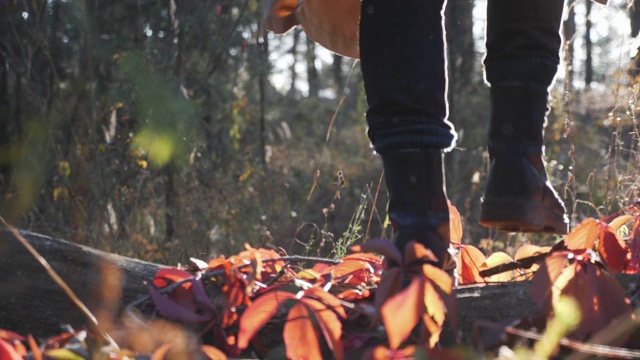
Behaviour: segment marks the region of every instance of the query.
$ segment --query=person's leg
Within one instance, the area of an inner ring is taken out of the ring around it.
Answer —
[[[481,207],[480,221],[482,225],[508,231],[566,233],[568,221],[563,204],[548,181],[544,165],[543,129],[546,121],[548,90],[557,71],[561,41],[559,31],[564,4],[563,0],[489,0],[487,7],[487,32],[486,36],[487,52],[484,62],[486,79],[490,85],[491,107],[488,141],[491,163]]]
[[[363,0],[360,28],[360,49],[361,65],[368,105],[367,120],[369,127],[369,136],[376,150],[382,157],[389,196],[388,214],[394,229],[394,241],[401,253],[408,242],[416,240],[432,250],[439,260],[438,265],[445,266],[448,261],[449,231],[449,213],[443,178],[442,151],[453,146],[455,135],[451,124],[447,122],[445,41],[443,32],[442,15],[444,0]]]

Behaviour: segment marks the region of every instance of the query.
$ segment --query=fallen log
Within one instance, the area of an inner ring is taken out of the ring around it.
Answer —
[[[76,329],[90,323],[86,317],[70,300],[60,287],[51,279],[42,266],[10,232],[0,231],[0,329],[6,329],[25,335],[30,333],[39,339],[62,333],[61,325],[69,324]],[[38,252],[42,255],[82,301],[93,311],[117,312],[124,305],[148,293],[142,282],[151,279],[156,271],[164,266],[104,252],[80,245],[34,233],[23,232],[21,233]]]
[[[85,316],[76,308],[65,294],[49,277],[43,268],[9,232],[0,231],[0,328],[44,338],[61,333],[62,323],[77,327],[88,324]],[[148,294],[142,282],[151,280],[155,272],[165,266],[107,253],[34,233],[21,232],[31,245],[43,256],[92,311],[107,311],[108,317],[126,305]],[[465,344],[478,339],[474,334],[474,326],[478,321],[503,322],[510,319],[535,318],[540,315],[540,310],[531,300],[528,281],[491,285],[468,285],[457,290],[459,332]],[[640,284],[640,277],[628,275],[617,277],[629,294]]]

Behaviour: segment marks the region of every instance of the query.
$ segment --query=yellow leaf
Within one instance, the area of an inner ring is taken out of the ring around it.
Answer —
[[[169,134],[162,132],[152,131],[147,129],[140,132],[135,138],[135,143],[143,152],[148,154],[149,159],[153,165],[160,167],[167,164],[170,161],[174,154],[175,150],[174,138]]]
[[[44,351],[44,355],[55,360],[86,360],[81,356],[76,353],[71,351],[67,349],[61,348],[63,349],[51,349]]]
[[[58,164],[58,174],[66,178],[69,177],[71,172],[69,163],[66,161],[60,161]]]

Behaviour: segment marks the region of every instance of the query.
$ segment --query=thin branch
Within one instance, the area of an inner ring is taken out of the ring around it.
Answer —
[[[610,346],[604,345],[587,343],[562,337],[558,343],[561,345],[572,350],[592,355],[613,358],[629,359],[630,358],[640,358],[640,351],[638,350]],[[505,326],[498,324],[485,321],[478,321],[475,325],[482,327],[503,331],[510,334],[534,340],[539,340],[543,339],[544,335],[533,331],[522,330],[509,326]]]

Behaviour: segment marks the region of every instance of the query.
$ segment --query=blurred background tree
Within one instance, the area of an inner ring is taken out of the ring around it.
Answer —
[[[366,137],[365,103],[358,63],[331,53],[310,41],[299,28],[279,38],[265,32],[261,23],[262,4],[257,0],[33,0],[0,0],[0,214],[19,227],[126,255],[172,264],[240,250],[245,242],[255,246],[281,247],[290,252],[327,256],[343,254],[348,243],[390,234],[384,225],[386,196],[380,183],[382,168]],[[563,193],[574,222],[586,217],[611,212],[636,200],[638,177],[638,143],[636,114],[637,84],[627,0],[613,0],[607,8],[582,0],[570,0],[565,15],[563,65],[555,87],[547,132],[549,167],[555,187]],[[449,1],[447,11],[451,120],[458,126],[460,142],[447,159],[449,195],[464,217],[465,241],[483,245],[487,251],[514,248],[520,241],[551,242],[552,237],[497,234],[476,225],[487,161],[484,140],[488,115],[487,91],[482,73],[485,0]]]

